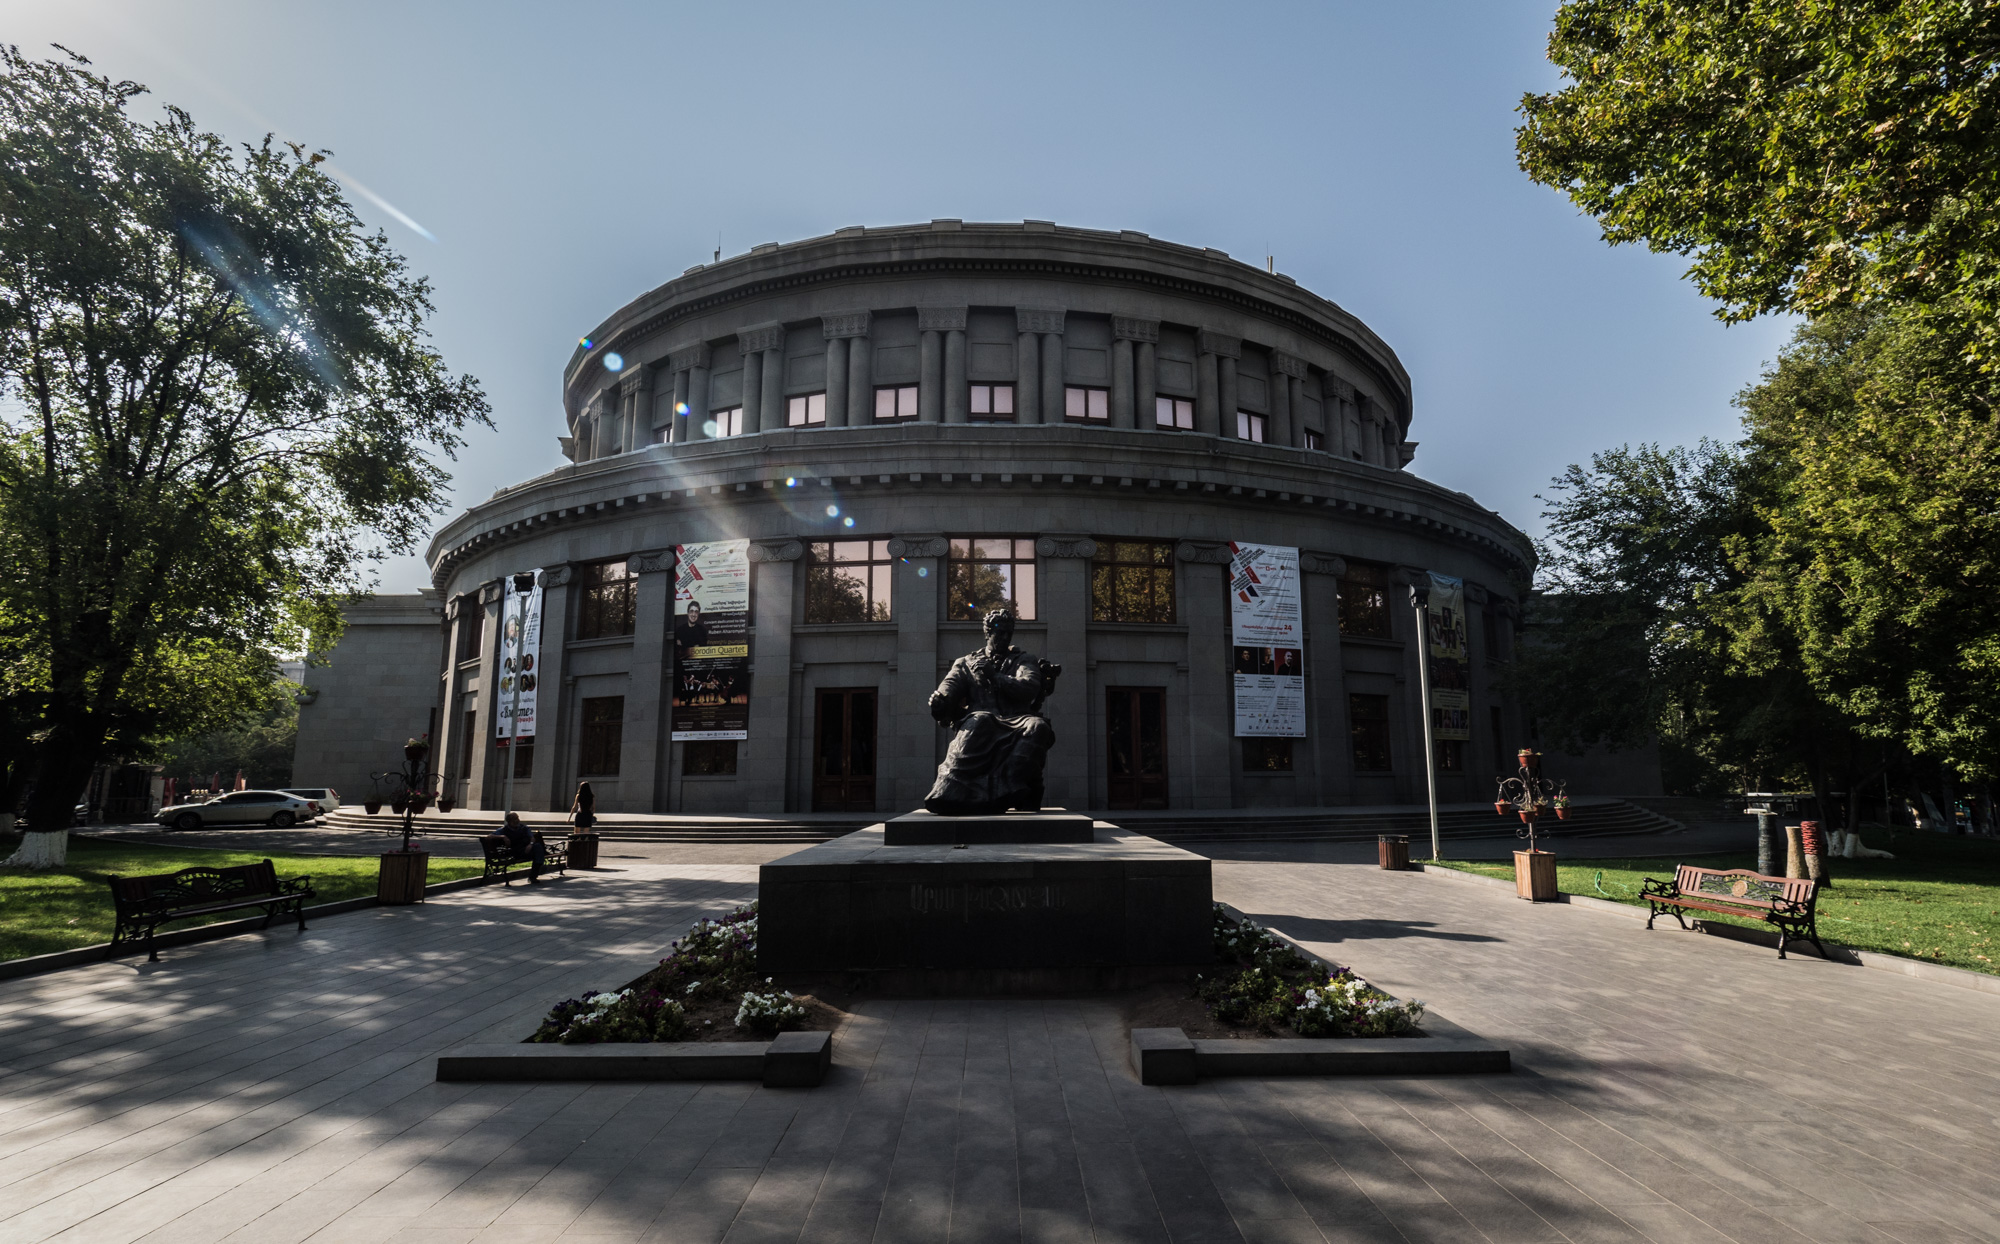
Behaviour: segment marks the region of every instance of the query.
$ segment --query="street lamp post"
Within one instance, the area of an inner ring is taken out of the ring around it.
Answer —
[[[502,763],[503,824],[513,811],[515,751],[519,747],[518,712],[524,673],[521,657],[524,652],[530,594],[536,585],[536,572],[521,572],[512,576],[512,586],[520,603],[511,640],[507,639],[503,620],[503,652],[512,649],[511,655],[503,658],[503,671],[506,661],[512,661],[513,669],[509,681],[511,698],[507,720],[508,756]]]
[[[1426,586],[1411,585],[1410,598],[1416,614],[1421,698],[1420,711],[1423,723],[1424,763],[1427,782],[1428,808],[1433,860],[1441,859],[1440,831],[1435,761],[1434,727],[1431,700],[1429,649],[1429,592]]]

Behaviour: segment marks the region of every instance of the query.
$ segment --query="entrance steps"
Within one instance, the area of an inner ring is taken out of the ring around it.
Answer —
[[[1380,834],[1409,834],[1415,841],[1429,834],[1428,811],[1422,804],[1370,807],[1095,811],[1096,817],[1169,842],[1290,841],[1317,842],[1366,840]],[[595,829],[605,841],[647,842],[808,844],[825,841],[883,821],[888,814],[850,813],[794,813],[766,817],[609,813],[600,815]],[[1569,820],[1546,818],[1540,823],[1540,837],[1583,837],[1680,832],[1683,823],[1621,799],[1580,797],[1572,801]],[[1516,816],[1499,817],[1490,803],[1440,805],[1440,836],[1457,839],[1510,836],[1521,827]],[[415,827],[426,835],[475,836],[492,833],[501,819],[498,810],[457,811],[447,814],[432,812],[414,818]],[[385,807],[371,818],[360,805],[345,805],[321,822],[331,828],[386,831],[401,819]],[[567,814],[523,811],[523,822],[548,834],[569,831]]]

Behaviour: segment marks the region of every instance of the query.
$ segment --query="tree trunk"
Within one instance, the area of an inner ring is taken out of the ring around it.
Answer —
[[[66,863],[68,839],[77,800],[88,787],[98,749],[77,738],[75,729],[59,723],[43,740],[38,750],[37,779],[26,809],[26,825],[21,847],[6,864],[34,868],[58,867]]]

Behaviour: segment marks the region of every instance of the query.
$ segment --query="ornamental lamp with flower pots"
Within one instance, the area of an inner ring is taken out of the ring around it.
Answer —
[[[1567,820],[1570,803],[1563,783],[1550,781],[1542,773],[1540,752],[1524,748],[1517,753],[1519,768],[1515,776],[1499,778],[1494,805],[1497,815],[1505,816],[1510,809],[1516,812],[1523,826],[1515,835],[1528,839],[1528,850],[1514,852],[1518,896],[1531,901],[1553,901],[1557,895],[1557,880],[1554,855],[1537,847],[1537,822],[1552,810],[1559,820]]]

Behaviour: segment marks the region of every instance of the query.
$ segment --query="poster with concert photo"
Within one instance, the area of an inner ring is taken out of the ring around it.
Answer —
[[[673,741],[746,740],[750,689],[748,627],[750,573],[747,540],[730,540],[676,546],[671,733]]]
[[[1431,573],[1427,612],[1429,671],[1433,739],[1467,741],[1470,737],[1470,691],[1463,579]]]
[[[1304,737],[1306,733],[1303,658],[1303,631],[1299,584],[1299,560],[1297,548],[1232,543],[1230,569],[1235,727],[1236,737]]]
[[[539,675],[537,669],[544,594],[535,571],[536,585],[524,596],[516,592],[512,575],[505,577],[502,604],[502,644],[498,707],[495,717],[497,746],[507,747],[515,737],[523,739],[523,747],[532,742],[536,732]]]

